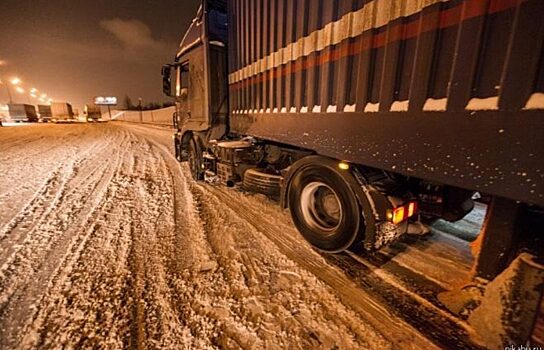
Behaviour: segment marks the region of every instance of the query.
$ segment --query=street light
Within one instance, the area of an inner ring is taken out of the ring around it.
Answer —
[[[31,88],[30,92],[34,94],[39,91],[35,88]]]
[[[16,90],[17,92],[21,94],[24,94],[25,92],[26,91],[22,88],[18,86],[17,85]]]
[[[15,85],[16,86],[21,83],[21,80],[18,78],[16,77],[11,80],[12,85]]]

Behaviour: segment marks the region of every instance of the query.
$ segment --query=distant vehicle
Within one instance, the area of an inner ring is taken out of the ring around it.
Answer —
[[[8,118],[6,118],[6,121],[17,122],[38,122],[38,117],[35,106],[27,104],[8,104],[9,114]]]
[[[56,123],[59,122],[74,122],[75,120],[74,113],[71,104],[64,102],[53,102],[51,105],[52,117],[52,121]]]
[[[38,107],[39,121],[42,122],[46,123],[51,121],[52,117],[52,113],[51,106],[49,105],[38,105]]]
[[[86,121],[89,122],[97,122],[102,120],[101,118],[102,114],[101,113],[101,109],[99,106],[89,105],[85,105],[84,110],[84,116]]]

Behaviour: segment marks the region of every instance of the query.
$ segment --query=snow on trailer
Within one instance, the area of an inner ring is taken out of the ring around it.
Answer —
[[[543,50],[544,32],[540,19],[544,14],[544,1],[462,0],[415,2],[393,1],[221,1],[205,0],[181,43],[174,63],[163,67],[164,93],[176,98],[176,111],[174,116],[176,157],[182,162],[188,162],[195,180],[214,179],[228,186],[239,184],[265,194],[277,193],[282,206],[289,208],[294,224],[304,238],[321,251],[336,253],[359,245],[367,251],[377,251],[401,239],[405,234],[425,231],[418,219],[428,224],[439,220],[458,222],[475,208],[475,194],[482,193],[487,200],[483,223],[472,245],[469,274],[464,269],[465,285],[449,286],[436,302],[457,315],[483,314],[496,295],[486,290],[501,289],[513,297],[504,299],[493,322],[509,321],[508,310],[519,309],[525,317],[521,327],[496,324],[491,335],[479,327],[481,320],[468,319],[477,334],[473,340],[492,346],[502,346],[501,341],[524,342],[531,337],[531,323],[537,311],[536,297],[525,303],[513,294],[540,288],[537,284],[521,286],[516,292],[505,287],[514,279],[525,278],[534,282],[544,267],[537,261],[544,256],[544,247],[536,228],[543,225],[544,185],[542,164],[544,144],[544,129],[542,97],[544,90]],[[530,252],[533,263],[519,263],[522,251]],[[466,240],[458,250],[469,250]]]

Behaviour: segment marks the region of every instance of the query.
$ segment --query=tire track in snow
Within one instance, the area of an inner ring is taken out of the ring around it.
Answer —
[[[199,311],[199,307],[195,304],[196,292],[204,284],[210,288],[214,288],[215,280],[210,280],[210,274],[201,274],[211,265],[217,265],[210,246],[205,237],[205,225],[202,221],[195,207],[195,202],[187,179],[182,172],[177,162],[163,145],[153,140],[149,140],[160,153],[167,173],[167,181],[172,188],[172,210],[171,216],[174,226],[171,236],[167,239],[161,239],[163,254],[165,261],[163,292],[165,301],[169,299],[168,316],[171,320],[170,325],[174,321],[178,326],[172,330],[172,325],[169,326],[171,332],[176,332],[177,347],[190,348],[206,348],[211,346],[208,339],[203,333],[210,327],[208,318]],[[160,341],[164,345],[171,343],[171,337],[167,337]],[[147,136],[136,133],[147,140]]]
[[[23,221],[44,205],[45,200],[49,200],[52,196],[47,193],[52,192],[56,192],[55,189],[60,173],[62,166],[59,166],[51,173],[49,175],[42,185],[31,199],[27,203],[19,213],[13,219],[1,228],[0,233],[0,242],[15,228]]]
[[[15,256],[11,264],[12,273],[6,276],[5,270],[0,283],[2,307],[0,314],[2,321],[2,338],[9,342],[15,341],[17,331],[26,318],[32,314],[33,303],[43,291],[43,285],[47,285],[55,273],[53,273],[64,261],[63,255],[78,237],[77,230],[85,224],[91,216],[96,206],[101,199],[115,169],[103,172],[87,179],[87,184],[69,191],[71,196],[66,196],[65,184],[69,181],[65,181],[61,198],[66,201],[57,203],[51,214],[57,222],[52,227],[50,222],[43,222],[44,226],[35,230],[35,235],[29,237]],[[81,201],[87,193],[92,193],[97,196]],[[73,172],[65,173],[67,180],[72,179]],[[83,160],[88,153],[82,152]],[[71,165],[76,164],[80,161],[76,159]],[[17,271],[12,267],[18,267]],[[9,284],[9,288],[5,288]]]
[[[343,302],[355,310],[368,322],[397,346],[408,349],[431,348],[437,348],[434,344],[424,337],[410,325],[393,314],[373,297],[363,290],[356,286],[354,282],[325,262],[323,258],[311,249],[300,249],[302,243],[299,237],[294,233],[294,229],[282,230],[278,228],[278,223],[269,221],[262,214],[241,201],[237,201],[235,197],[229,195],[226,191],[209,186],[207,189],[242,218],[251,224],[277,245],[284,254],[299,265],[312,273],[334,289]]]
[[[112,180],[120,187],[110,208],[105,209],[107,217],[121,210],[122,223],[121,228],[122,234],[117,234],[117,228],[99,228],[93,235],[84,252],[87,257],[85,264],[78,262],[72,275],[81,283],[64,282],[73,288],[62,293],[69,293],[72,303],[71,308],[64,311],[55,310],[56,302],[49,302],[50,308],[42,322],[35,322],[34,329],[41,329],[41,340],[37,343],[46,348],[61,341],[65,346],[88,347],[100,340],[100,344],[107,344],[116,348],[127,346],[133,348],[155,347],[158,343],[171,348],[179,343],[183,330],[178,327],[172,327],[177,316],[170,307],[169,293],[163,268],[162,248],[160,243],[167,241],[173,230],[172,207],[164,205],[163,200],[169,195],[168,172],[148,147],[138,148],[132,151],[149,155],[144,157],[144,161],[133,161],[131,156],[123,165],[124,171]],[[103,330],[104,324],[95,325],[94,319],[79,320],[63,325],[69,329],[68,335],[61,333],[67,330],[59,325],[55,316],[59,312],[68,313],[72,319],[72,309],[80,307],[82,312],[88,312],[89,308],[98,313],[103,313],[103,304],[118,305],[115,310],[126,310],[126,314],[121,313],[108,316],[106,320],[102,320],[112,332]],[[112,264],[110,260],[117,261],[113,277],[118,281],[109,285],[110,271],[103,270]],[[170,217],[169,229],[159,235],[158,228],[162,229],[160,217]],[[112,256],[109,260],[104,260],[102,256],[114,254],[120,250],[124,251],[122,259]],[[96,292],[82,299],[88,292],[84,287],[90,283],[95,286]],[[131,313],[129,309],[140,310],[135,318],[129,323]],[[111,246],[112,242],[125,240],[120,249]],[[98,246],[95,241],[109,237],[107,244]],[[122,206],[112,204],[122,201],[127,204]],[[118,295],[117,299],[110,299],[109,294]],[[102,276],[100,280],[96,280],[97,271]],[[75,322],[79,326],[70,326]],[[86,304],[90,300],[91,305]]]
[[[103,345],[119,349],[121,342],[114,336],[124,328],[124,320],[128,318],[128,314],[123,314],[123,309],[120,303],[122,295],[128,291],[110,290],[110,286],[82,279],[82,275],[90,272],[96,274],[101,265],[93,262],[97,259],[101,261],[109,261],[107,267],[111,268],[123,283],[125,276],[119,271],[124,271],[128,254],[127,250],[130,242],[128,232],[123,233],[130,224],[128,211],[114,217],[119,219],[112,222],[112,227],[107,227],[105,237],[101,236],[102,229],[111,222],[105,220],[117,208],[116,201],[123,198],[117,196],[127,184],[120,181],[112,181],[113,185],[107,187],[107,193],[102,199],[96,210],[89,216],[90,227],[78,241],[74,243],[55,273],[56,277],[50,281],[47,294],[40,301],[40,311],[34,318],[31,324],[27,325],[26,336],[22,345],[36,344],[40,347],[51,348],[62,342],[75,341],[71,346],[77,348],[83,347],[84,341],[88,340],[92,341],[101,331],[112,335]],[[97,328],[91,329],[86,329],[85,320],[81,311],[73,309],[80,294],[73,294],[74,289],[81,291],[81,287],[89,294],[88,298],[94,298],[98,292],[106,293],[100,301],[102,308],[95,310],[97,318],[108,324],[107,328],[101,330]],[[113,241],[119,242],[123,241],[125,249],[103,250],[112,247],[109,243]],[[68,329],[81,335],[85,332],[86,336],[67,338]],[[113,178],[119,177],[119,155],[118,156]],[[90,239],[99,239],[103,244],[90,245]],[[115,254],[111,259],[104,258],[104,253]],[[70,305],[63,305],[62,301],[66,299],[70,300]],[[58,306],[66,308],[58,315]],[[101,277],[107,272],[103,271],[97,277]],[[87,259],[82,257],[88,255]],[[114,266],[110,265],[116,262]]]
[[[52,184],[58,177],[62,168],[62,163],[49,172],[46,179],[36,190],[34,195],[11,220],[11,221],[0,230],[0,241],[15,228],[24,221],[28,221],[35,222],[37,219],[33,217],[38,210],[39,212],[44,205],[44,202],[50,201],[52,199],[47,196],[47,192],[55,191],[55,189],[50,188]],[[96,152],[98,147],[96,146],[101,146],[100,151],[109,145],[96,140],[92,146],[88,148],[81,153],[81,157],[74,164],[74,169],[76,169],[84,158],[92,152]],[[3,203],[3,199],[6,198],[13,197],[17,192],[19,188],[28,188],[29,184],[25,181],[22,185],[5,193],[0,196],[0,204]],[[40,158],[43,160],[43,154]],[[53,163],[55,162],[47,161],[49,163]],[[28,230],[26,226],[24,230]],[[78,187],[76,185],[72,187]]]
[[[383,339],[392,335],[382,330],[397,320],[394,315],[382,328],[373,325],[359,309],[364,300],[355,292],[354,301],[347,301],[346,277],[307,246],[288,224],[266,217],[268,210],[251,209],[251,201],[240,199],[235,193],[210,186],[196,184],[174,158],[169,146],[171,139],[163,130],[153,130],[146,134],[146,129],[109,124],[93,130],[89,135],[103,141],[113,137],[110,147],[85,156],[66,185],[65,195],[46,220],[53,219],[69,226],[50,241],[34,247],[38,254],[32,256],[32,280],[20,285],[12,305],[28,312],[16,316],[9,343],[1,333],[0,348],[107,348],[261,348],[332,348],[335,342],[342,348],[389,346]],[[77,145],[69,159],[82,154],[93,142],[72,140],[71,144]],[[63,209],[75,208],[72,215],[61,216]],[[47,226],[33,232],[37,237],[47,231]],[[9,321],[0,316],[0,329]],[[19,275],[28,267],[17,267]],[[96,174],[86,178],[95,166]],[[29,240],[23,245],[35,244]]]
[[[69,161],[66,165],[61,167],[53,176],[53,181],[47,181],[44,187],[26,209],[11,222],[2,232],[4,236],[0,235],[0,242],[4,248],[3,250],[4,254],[0,255],[1,261],[7,261],[0,269],[0,283],[5,272],[6,266],[13,266],[13,262],[17,257],[17,253],[20,252],[25,245],[19,244],[26,238],[27,241],[34,239],[33,235],[40,231],[46,224],[46,229],[50,229],[47,220],[51,220],[52,216],[57,217],[59,212],[69,211],[64,207],[73,205],[73,202],[63,203],[65,198],[77,195],[81,188],[96,182],[95,178],[102,175],[107,165],[102,163],[100,157],[96,156],[99,161],[97,166],[95,167],[79,181],[69,181],[74,179],[77,173],[76,169],[93,150],[93,147],[82,153],[79,158]],[[1,242],[1,239],[9,234],[12,235],[14,230],[20,234],[15,237],[9,237],[8,242]],[[33,227],[17,227],[24,222],[30,222]]]
[[[388,348],[391,344],[364,321],[358,318],[354,312],[343,306],[329,287],[318,280],[315,276],[292,261],[257,229],[239,216],[238,211],[228,207],[218,211],[223,205],[222,201],[207,191],[207,187],[194,185],[195,197],[200,199],[204,220],[209,223],[209,240],[219,258],[219,262],[233,300],[238,301],[238,315],[255,333],[256,343],[251,345],[260,348],[277,344],[284,348],[292,348],[337,347],[346,349],[375,347]],[[231,331],[225,330],[225,334],[232,336],[241,347],[248,346],[248,340]],[[269,322],[275,318],[283,318],[285,324],[278,330]],[[270,335],[274,333],[288,335],[276,337]],[[244,329],[239,325],[236,329]]]
[[[263,267],[255,264],[254,262],[269,254],[271,249],[263,247],[258,253],[258,257],[250,255],[237,255],[232,248],[234,243],[225,239],[226,231],[238,226],[246,227],[245,229],[239,228],[234,232],[239,232],[244,237],[243,233],[250,229],[255,229],[251,226],[247,226],[246,220],[240,220],[239,216],[230,214],[231,219],[226,219],[226,222],[222,222],[220,218],[221,214],[219,211],[227,213],[233,208],[225,208],[221,202],[216,200],[214,204],[210,206],[209,202],[214,202],[214,196],[211,197],[203,187],[191,183],[190,187],[193,197],[197,204],[197,208],[200,208],[201,220],[204,224],[204,230],[219,262],[219,274],[223,279],[218,280],[218,273],[215,273],[214,284],[214,288],[218,288],[222,283],[226,283],[231,288],[226,288],[223,292],[231,297],[226,299],[232,304],[236,304],[238,299],[243,298],[248,292],[246,282],[250,273],[225,268],[229,261],[233,261],[245,267],[253,265],[255,270],[261,270],[260,273],[264,272]],[[228,327],[216,333],[220,334],[224,334],[222,339],[216,340],[221,342],[219,346],[228,346],[230,339],[235,342],[229,346],[238,346],[246,347],[253,342],[257,342],[261,339],[248,340],[248,334],[252,333],[247,329],[243,332],[244,326],[231,321]],[[221,322],[225,322],[227,311],[224,306],[216,305],[217,303],[221,304],[220,300],[215,300],[212,297],[211,300],[204,300],[191,310],[190,318],[195,319],[195,314],[201,317],[210,317]],[[245,245],[251,251],[252,248],[251,243],[256,242],[249,237],[253,236],[250,234],[244,239],[236,244]],[[238,305],[239,313],[236,317],[244,319],[249,325],[252,322],[247,322],[248,315],[244,315],[243,306]],[[179,164],[175,160],[170,151],[163,146],[161,146],[163,150],[174,163],[173,166],[179,168]],[[367,329],[366,332],[359,330],[360,333],[368,336],[373,333]],[[265,269],[269,275],[271,270],[276,271],[278,267]],[[187,171],[183,171],[183,178],[189,178]],[[258,285],[260,281],[256,280],[248,283]],[[304,326],[299,324],[298,329],[305,329]],[[257,239],[263,236],[258,231]],[[229,304],[223,297],[223,304]],[[338,301],[333,307],[339,307]],[[235,287],[242,281],[242,286]],[[374,334],[374,339],[380,337]],[[196,324],[192,328],[199,328]],[[286,334],[284,334],[284,338],[289,338]],[[265,285],[270,282],[265,280]],[[248,260],[253,263],[247,264]],[[198,199],[204,196],[205,199]],[[198,334],[198,329],[194,333]],[[376,341],[377,345],[381,341]],[[219,234],[223,231],[224,235]],[[205,295],[199,298],[205,298]],[[291,345],[295,344],[294,340]],[[236,332],[237,328],[240,332]],[[252,345],[259,347],[259,345]]]
[[[382,305],[391,305],[391,310],[395,310],[396,317],[401,318],[441,347],[448,348],[454,338],[456,344],[461,344],[468,349],[475,348],[469,339],[472,329],[465,323],[423,298],[400,278],[381,266],[371,263],[368,258],[356,256],[353,252],[343,254],[319,254],[326,264],[338,268],[351,281],[365,290]],[[258,203],[258,208],[242,207],[241,210],[253,212],[254,217],[265,218],[264,222],[260,223],[255,219],[256,225],[264,227],[277,227],[284,235],[289,235],[294,239],[298,239],[303,246],[309,246],[293,228],[290,217],[277,206],[269,206]],[[245,203],[248,207],[253,201],[238,191],[221,187],[211,187],[212,190],[224,194],[226,203]],[[266,219],[267,215],[275,220]],[[384,251],[378,254],[386,254]]]

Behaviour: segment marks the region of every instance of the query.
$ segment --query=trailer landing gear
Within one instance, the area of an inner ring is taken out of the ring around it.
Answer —
[[[496,348],[511,344],[527,344],[532,337],[543,337],[541,332],[537,334],[539,328],[534,327],[539,314],[538,308],[544,292],[544,266],[543,262],[544,248],[541,229],[544,224],[544,213],[541,208],[518,203],[502,198],[494,198],[488,210],[486,220],[478,241],[474,247],[476,258],[473,268],[473,279],[462,288],[442,293],[438,298],[449,310],[457,314],[468,315],[468,323],[475,329],[474,340],[490,348]]]

